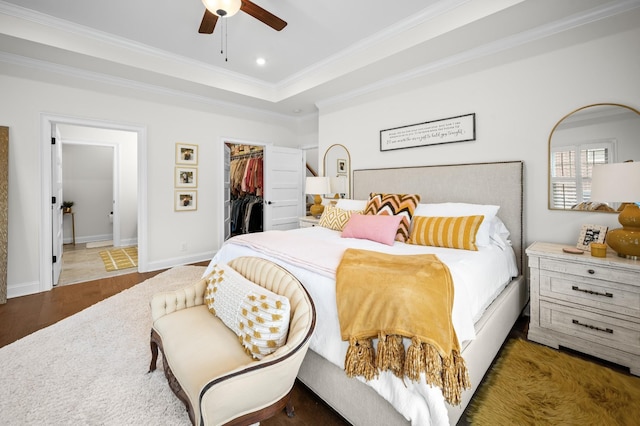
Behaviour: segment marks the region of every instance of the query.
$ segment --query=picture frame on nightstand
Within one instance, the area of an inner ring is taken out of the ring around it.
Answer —
[[[584,224],[581,229],[576,247],[581,250],[588,251],[592,242],[600,243],[604,243],[606,235],[608,228],[607,226],[600,225]]]

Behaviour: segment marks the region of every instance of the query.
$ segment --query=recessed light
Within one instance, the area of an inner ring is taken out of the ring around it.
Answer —
[[[256,61],[257,65],[262,66],[264,66],[266,63],[266,59],[261,57],[260,57],[256,59]]]

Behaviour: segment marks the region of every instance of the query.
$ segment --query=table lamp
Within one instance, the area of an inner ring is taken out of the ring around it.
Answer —
[[[634,259],[640,258],[640,209],[637,204],[640,200],[640,162],[630,162],[595,165],[593,169],[590,200],[602,202],[620,202],[622,208],[618,218],[622,228],[611,230],[606,234],[606,242],[619,256]]]
[[[306,194],[314,195],[314,204],[310,208],[310,212],[312,216],[319,217],[322,213],[325,207],[320,203],[322,203],[322,199],[321,195],[324,194],[330,193],[330,179],[327,177],[306,177],[306,186],[305,190]]]
[[[334,198],[344,198],[347,191],[347,180],[346,176],[337,176],[330,178],[331,186],[331,192],[336,194]]]

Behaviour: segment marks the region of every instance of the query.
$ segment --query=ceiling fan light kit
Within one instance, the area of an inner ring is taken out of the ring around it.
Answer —
[[[252,2],[248,0],[201,0],[206,8],[200,27],[198,32],[202,34],[212,34],[216,26],[217,21],[219,17],[227,18],[233,16],[240,10],[267,25],[277,31],[280,31],[287,26],[287,22]]]
[[[236,14],[240,9],[242,4],[242,0],[202,0],[203,4],[209,11],[217,16],[222,17],[230,17]]]

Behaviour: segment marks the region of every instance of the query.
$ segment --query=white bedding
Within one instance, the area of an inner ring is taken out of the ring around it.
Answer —
[[[206,274],[216,262],[227,262],[239,256],[256,256],[268,259],[283,266],[298,278],[305,286],[314,300],[317,316],[316,330],[309,345],[311,349],[337,366],[343,369],[348,343],[341,340],[335,298],[335,269],[344,250],[350,247],[396,254],[435,253],[450,269],[455,288],[454,306],[452,315],[454,327],[461,343],[475,338],[474,322],[479,319],[486,308],[512,278],[518,275],[515,257],[513,250],[496,245],[480,247],[478,251],[471,251],[412,245],[397,242],[390,246],[366,240],[340,237],[340,232],[317,226],[286,231],[269,231],[258,234],[248,234],[229,239],[213,258]],[[378,378],[367,383],[389,402],[414,425],[432,425],[448,424],[447,412],[441,391],[424,384],[400,380],[388,372],[383,372]],[[282,242],[271,246],[262,244],[267,240]],[[303,250],[298,242],[308,240]]]

